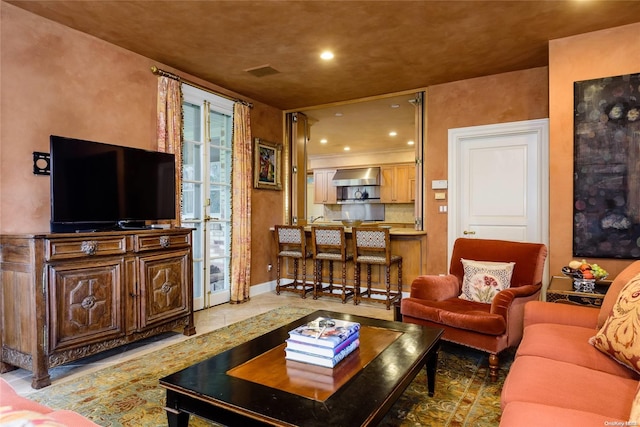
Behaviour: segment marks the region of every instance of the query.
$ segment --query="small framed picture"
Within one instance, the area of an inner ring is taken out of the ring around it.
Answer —
[[[259,138],[255,138],[254,147],[254,188],[277,190],[282,190],[281,174],[282,150],[282,145],[277,143],[269,142]]]

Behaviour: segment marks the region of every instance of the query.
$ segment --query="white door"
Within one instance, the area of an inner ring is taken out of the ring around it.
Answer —
[[[455,240],[459,237],[482,238],[548,243],[548,119],[535,120],[455,129],[449,129],[449,201],[448,238],[450,255]]]

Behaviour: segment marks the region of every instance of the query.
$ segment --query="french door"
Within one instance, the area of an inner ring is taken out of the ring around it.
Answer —
[[[193,228],[194,311],[230,301],[231,209],[231,161],[233,118],[233,102],[205,91],[183,84],[183,181],[181,213],[182,226]]]

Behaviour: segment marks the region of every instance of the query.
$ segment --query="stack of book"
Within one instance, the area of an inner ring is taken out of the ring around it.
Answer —
[[[358,348],[360,343],[359,338],[360,323],[320,317],[289,332],[289,337],[286,341],[286,359],[326,367],[333,368],[347,356]]]

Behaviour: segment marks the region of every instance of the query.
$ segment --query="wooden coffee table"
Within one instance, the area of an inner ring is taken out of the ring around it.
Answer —
[[[166,389],[166,410],[170,427],[187,426],[190,413],[229,426],[365,426],[377,424],[422,368],[426,365],[429,395],[433,397],[439,340],[444,330],[417,325],[387,321],[327,311],[318,311],[160,380],[160,385]],[[290,330],[320,316],[355,321],[361,323],[360,348],[350,355],[333,369],[319,367],[285,360],[284,346]]]

